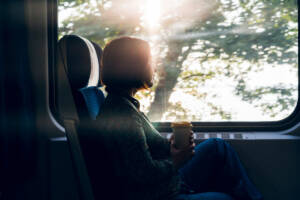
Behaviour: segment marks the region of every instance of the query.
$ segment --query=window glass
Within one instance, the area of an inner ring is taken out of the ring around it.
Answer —
[[[298,16],[297,1],[291,0],[163,0],[59,0],[58,15],[59,37],[68,34],[77,34],[96,42],[103,47],[109,41],[114,38],[125,35],[138,37],[147,40],[151,45],[156,68],[155,85],[151,90],[139,92],[136,96],[141,102],[142,110],[154,121],[169,121],[180,120],[203,121],[274,121],[284,119],[292,113],[297,103],[298,95]]]

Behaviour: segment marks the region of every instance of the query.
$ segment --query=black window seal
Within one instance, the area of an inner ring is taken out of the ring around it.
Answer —
[[[287,117],[281,120],[277,121],[261,121],[249,122],[245,121],[219,122],[192,122],[194,131],[207,132],[253,132],[262,131],[266,132],[270,131],[273,132],[286,130],[296,125],[300,120],[300,106],[299,102],[300,92],[300,71],[298,65],[298,97],[296,106],[293,112]],[[57,14],[58,8],[58,0],[48,0],[47,8],[48,26],[48,40],[49,70],[48,68],[49,76],[49,104],[50,110],[55,119],[59,120],[57,111],[57,107],[55,104],[55,70],[56,58],[58,35],[58,21]],[[171,130],[170,122],[153,122],[153,125],[160,131],[166,132],[170,132]],[[299,1],[297,1],[297,6],[299,9]],[[299,20],[298,22],[298,31],[299,29]],[[298,33],[298,40],[299,38],[299,31]],[[299,47],[298,49],[298,56],[299,54]],[[299,62],[299,55],[298,57],[298,64]]]
[[[58,29],[58,1],[60,0],[47,0],[47,23],[48,45],[48,66],[49,94],[49,108],[52,115],[59,124],[62,125],[62,122],[60,122],[58,112],[58,107],[57,107],[55,98],[56,98],[55,84],[57,83],[56,79],[56,75],[55,68],[57,56],[57,51]]]

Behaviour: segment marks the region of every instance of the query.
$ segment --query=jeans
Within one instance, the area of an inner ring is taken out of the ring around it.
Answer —
[[[234,199],[230,196],[224,193],[214,192],[204,192],[204,193],[186,194],[181,194],[176,197],[176,200],[232,200]]]
[[[176,200],[248,200],[263,200],[262,196],[249,179],[239,159],[237,154],[229,144],[223,140],[219,139],[209,139],[199,144],[195,147],[195,155],[183,167],[179,169],[179,176],[181,177],[184,186],[181,192],[177,197]]]

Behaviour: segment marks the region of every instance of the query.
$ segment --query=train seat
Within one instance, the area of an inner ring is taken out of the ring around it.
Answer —
[[[94,196],[91,181],[89,174],[89,163],[87,160],[88,155],[85,154],[87,147],[88,149],[87,142],[81,142],[89,138],[88,132],[78,128],[80,127],[84,127],[84,124],[96,118],[100,110],[101,104],[105,99],[106,94],[104,90],[100,88],[101,86],[99,79],[100,75],[100,62],[102,50],[97,44],[79,36],[73,35],[67,35],[60,39],[58,46],[58,56],[56,68],[56,80],[55,84],[56,96],[55,102],[60,122],[64,125],[68,142],[72,163],[74,170],[81,199],[94,199]]]
[[[64,68],[68,79],[75,104],[78,115],[80,121],[86,120],[95,119],[99,112],[101,103],[104,101],[106,94],[99,80],[100,73],[100,69],[99,69],[102,50],[97,44],[86,39],[82,37],[74,35],[67,35],[60,39],[58,47],[59,57],[62,61],[63,66],[59,66],[60,62],[58,62],[57,68]],[[58,74],[60,69],[57,69]]]

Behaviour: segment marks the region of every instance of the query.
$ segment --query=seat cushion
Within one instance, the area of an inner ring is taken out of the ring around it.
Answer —
[[[103,91],[98,87],[94,86],[90,86],[92,87],[85,87],[79,90],[83,96],[87,107],[87,109],[91,118],[91,119],[95,120],[98,115],[100,111],[101,105],[104,101],[105,99],[105,95]]]

